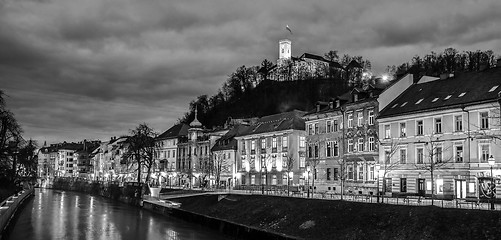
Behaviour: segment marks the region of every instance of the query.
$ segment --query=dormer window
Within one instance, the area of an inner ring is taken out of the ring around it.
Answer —
[[[358,94],[354,94],[353,96],[354,102],[357,102],[358,100]]]
[[[340,106],[340,100],[336,100],[336,108],[339,108]]]

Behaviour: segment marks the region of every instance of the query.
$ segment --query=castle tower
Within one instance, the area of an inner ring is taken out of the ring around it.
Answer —
[[[283,39],[279,41],[279,61],[281,60],[290,59],[291,57],[292,50],[291,47],[291,41],[288,39]]]

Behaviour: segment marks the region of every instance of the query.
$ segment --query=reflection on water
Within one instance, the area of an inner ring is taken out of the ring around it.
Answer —
[[[186,222],[178,219],[167,217],[124,204],[115,202],[108,199],[72,192],[42,189],[36,189],[35,197],[25,207],[18,218],[10,235],[10,239],[100,239],[104,240],[113,239],[168,239],[173,240],[196,239],[229,239],[217,232],[199,225]]]

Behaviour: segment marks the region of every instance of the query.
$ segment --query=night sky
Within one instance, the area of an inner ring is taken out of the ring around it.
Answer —
[[[146,122],[160,133],[169,128],[187,111],[189,102],[201,94],[214,95],[228,77],[237,67],[259,65],[265,58],[275,63],[278,56],[278,40],[284,38],[292,39],[293,56],[298,56],[305,52],[322,55],[330,50],[337,50],[340,54],[361,55],[372,62],[374,74],[382,74],[387,65],[397,65],[410,60],[415,55],[424,56],[432,51],[441,52],[449,46],[460,50],[493,50],[497,57],[501,52],[501,0],[442,0],[320,1],[285,0],[279,1],[195,0],[178,1],[164,0],[131,1],[127,0],[0,0],[0,87],[7,95],[7,103],[24,129],[26,138],[34,138],[41,142],[76,141],[87,139],[107,139],[125,134],[140,123]],[[292,30],[293,36],[285,28],[288,24]]]

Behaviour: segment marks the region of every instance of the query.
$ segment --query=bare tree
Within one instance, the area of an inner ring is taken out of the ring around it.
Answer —
[[[380,160],[380,170],[382,173],[383,189],[385,189],[389,186],[386,186],[386,178],[388,174],[397,168],[401,164],[400,159],[398,159],[394,158],[394,156],[398,151],[400,147],[399,146],[399,141],[395,140],[396,139],[391,138],[389,142],[386,144],[383,142],[380,143],[385,145],[382,146],[384,151],[384,158]],[[381,202],[384,202],[384,194],[381,194]],[[378,188],[378,200],[379,198],[379,186]],[[378,179],[379,183],[380,179]]]
[[[294,160],[293,156],[287,156],[287,158],[285,160],[285,166],[284,166],[287,172],[287,194],[289,197],[290,185],[290,174],[293,170],[294,169],[295,159]]]
[[[264,172],[265,176],[265,181],[267,187],[268,185],[268,174],[271,169],[273,165],[274,160],[272,158],[271,154],[266,154],[265,157],[260,159],[261,161],[261,172],[265,171]],[[264,194],[264,185],[265,185],[262,181],[262,194]]]
[[[311,168],[312,172],[312,196],[314,193],[315,180],[316,178],[317,172],[317,168],[320,161],[321,160],[317,157],[313,157],[308,159],[307,164]]]
[[[218,189],[220,186],[221,173],[227,173],[231,171],[231,163],[230,158],[225,158],[224,155],[226,153],[216,153],[212,156],[214,156],[213,161],[213,170],[217,183]]]
[[[341,200],[343,200],[344,196],[344,188],[345,182],[347,178],[347,166],[346,161],[342,158],[340,158],[336,160],[336,161],[339,167],[339,171],[340,171],[338,176],[335,176],[333,177],[339,179],[341,187]]]
[[[16,175],[25,179],[34,180],[36,179],[37,166],[38,162],[37,147],[37,143],[31,139],[24,143],[19,150],[18,158],[19,166],[17,170],[17,174]]]
[[[437,170],[443,167],[449,163],[453,159],[454,159],[453,155],[444,159],[443,154],[448,149],[444,149],[442,143],[444,142],[440,140],[440,137],[435,137],[435,134],[432,133],[425,143],[425,150],[427,154],[427,158],[428,162],[424,159],[422,164],[415,164],[416,169],[423,170],[430,172],[431,177],[432,193],[432,205],[434,204],[435,192],[435,182],[434,175]]]
[[[146,168],[147,174],[146,173],[145,183],[148,183],[151,173],[151,169],[155,161],[154,159],[154,155],[156,148],[155,144],[155,140],[156,134],[153,129],[149,127],[146,123],[143,123],[134,129],[130,131],[131,135],[127,140],[129,145],[127,151],[123,156],[124,159],[131,159],[135,160],[135,164],[137,167],[137,181],[141,183],[141,175],[143,168]]]

